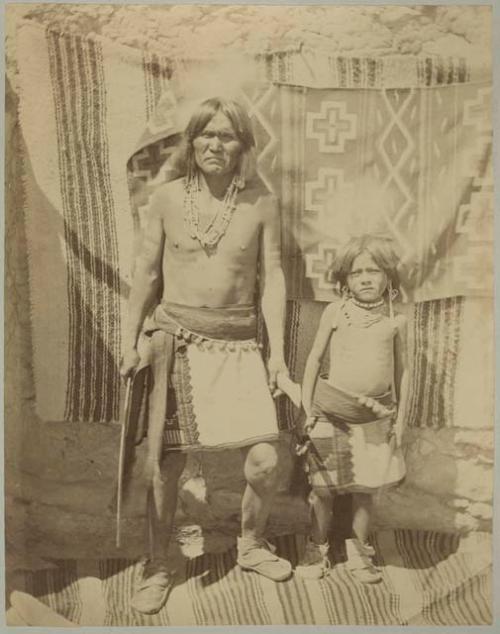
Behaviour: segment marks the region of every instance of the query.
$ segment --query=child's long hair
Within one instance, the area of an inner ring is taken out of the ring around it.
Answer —
[[[370,235],[364,235],[352,238],[337,251],[333,262],[328,272],[328,280],[337,284],[342,290],[347,284],[347,278],[352,269],[353,262],[361,253],[366,252],[370,254],[376,264],[387,276],[389,282],[387,292],[392,287],[393,290],[399,290],[400,284],[400,278],[397,270],[398,262],[398,257],[396,253],[392,239],[386,237]]]

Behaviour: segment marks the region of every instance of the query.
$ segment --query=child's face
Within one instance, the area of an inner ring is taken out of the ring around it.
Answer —
[[[388,280],[386,275],[374,261],[371,255],[367,252],[363,252],[354,259],[351,270],[347,278],[347,285],[353,296],[360,301],[371,302],[379,300],[387,288]]]

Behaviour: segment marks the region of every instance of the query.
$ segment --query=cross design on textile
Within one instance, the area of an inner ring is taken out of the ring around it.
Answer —
[[[320,152],[327,153],[344,153],[346,141],[355,139],[357,135],[357,116],[347,112],[345,103],[336,101],[324,101],[321,105],[320,113],[308,113],[306,123],[306,134],[309,139],[318,139]]]
[[[344,186],[344,171],[336,168],[320,168],[318,171],[318,180],[305,183],[305,208],[309,211],[315,211],[324,216],[326,212],[327,201],[332,198],[336,191]]]
[[[318,180],[305,183],[305,211],[317,212],[318,216],[316,223],[317,230],[322,239],[318,244],[316,252],[305,254],[306,270],[305,274],[308,279],[315,279],[319,289],[332,289],[332,284],[326,281],[325,274],[334,257],[335,251],[331,244],[333,236],[338,240],[339,236],[347,237],[343,235],[347,228],[343,222],[341,229],[337,224],[339,217],[331,215],[329,203],[338,191],[349,191],[353,186],[345,183],[344,171],[336,168],[319,168],[318,173]]]
[[[335,255],[336,249],[331,246],[328,246],[324,244],[319,244],[317,252],[305,254],[305,262],[306,268],[305,275],[307,279],[315,279],[319,289],[326,290],[332,290],[333,284],[326,280],[326,273],[333,261]]]

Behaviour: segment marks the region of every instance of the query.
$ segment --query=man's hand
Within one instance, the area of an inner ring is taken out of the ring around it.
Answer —
[[[120,373],[123,379],[126,380],[134,375],[137,367],[140,361],[140,357],[136,349],[137,348],[128,348],[124,353],[121,360],[120,369]]]
[[[147,455],[144,464],[143,475],[143,479],[146,485],[151,485],[155,481],[163,481],[160,468],[159,461],[155,456],[151,455]]]
[[[278,372],[276,380],[277,386],[278,389],[289,398],[296,408],[300,409],[301,405],[301,385],[291,380],[288,374],[284,374]]]
[[[271,356],[269,360],[267,365],[268,373],[268,385],[273,398],[275,398],[283,393],[277,386],[277,375],[282,374],[289,378],[289,372],[285,362],[283,358],[276,358]]]
[[[402,440],[404,428],[403,423],[399,421],[396,421],[394,430],[395,432],[396,445],[398,448],[402,446]]]
[[[402,445],[402,438],[404,429],[404,425],[402,420],[397,418],[392,429],[392,434],[391,441],[393,442],[394,448],[400,448]]]

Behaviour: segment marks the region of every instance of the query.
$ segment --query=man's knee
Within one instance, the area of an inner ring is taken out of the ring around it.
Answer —
[[[327,503],[333,503],[333,499],[332,494],[326,487],[319,487],[314,489],[309,493],[308,500],[311,505],[313,505],[320,502],[324,504]]]
[[[245,477],[250,484],[257,484],[266,486],[270,486],[274,485],[278,474],[279,462],[279,457],[276,447],[270,444],[265,443],[261,443],[252,447],[248,452],[245,464]]]

